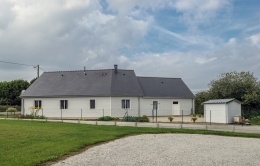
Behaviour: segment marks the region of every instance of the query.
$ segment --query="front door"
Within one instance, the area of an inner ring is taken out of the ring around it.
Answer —
[[[180,109],[180,105],[178,101],[173,101],[172,104],[172,114],[175,115],[181,115]]]

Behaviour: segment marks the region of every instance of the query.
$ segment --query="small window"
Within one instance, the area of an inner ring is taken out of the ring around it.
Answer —
[[[178,101],[173,101],[173,104],[178,104]]]
[[[153,101],[153,110],[157,110],[158,108],[158,101]]]
[[[68,109],[68,100],[60,100],[60,109]]]
[[[41,100],[35,100],[34,103],[34,107],[38,109],[41,109],[42,105],[42,104]]]
[[[130,100],[129,99],[125,99],[123,100],[122,101],[122,108],[125,109],[130,109]]]
[[[95,109],[95,100],[90,100],[90,109]]]

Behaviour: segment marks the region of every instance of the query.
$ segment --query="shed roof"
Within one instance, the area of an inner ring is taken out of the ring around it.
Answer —
[[[226,104],[231,102],[234,101],[240,104],[242,103],[234,98],[231,99],[217,99],[209,100],[205,102],[202,103],[205,104]]]

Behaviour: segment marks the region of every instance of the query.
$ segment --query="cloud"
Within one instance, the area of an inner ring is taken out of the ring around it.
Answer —
[[[260,77],[259,55],[260,49],[258,26],[252,26],[251,30],[247,25],[237,27],[239,20],[234,25],[227,14],[224,21],[218,17],[227,13],[232,7],[232,0],[154,0],[151,4],[151,0],[102,0],[98,1],[88,0],[64,0],[60,1],[47,0],[43,1],[27,0],[1,0],[0,5],[0,60],[36,65],[40,63],[40,67],[48,71],[63,70],[76,70],[81,69],[85,66],[89,69],[113,68],[113,64],[118,64],[121,69],[134,69],[139,76],[181,77],[191,89],[205,89],[208,83],[220,73],[234,70],[255,72],[257,77]],[[0,81],[9,79],[22,78],[30,80],[36,76],[36,70],[32,67],[0,64]],[[228,35],[230,31],[240,31]]]
[[[250,44],[260,47],[260,33],[256,34],[255,34],[249,37],[248,36],[248,40],[252,43]]]
[[[223,9],[225,9],[229,8],[230,5],[231,7],[231,0],[177,0],[172,3],[172,7],[182,14],[182,16],[181,20],[189,25],[194,26],[196,26],[200,24],[204,24],[208,22],[210,19],[215,17],[218,12],[223,11]]]

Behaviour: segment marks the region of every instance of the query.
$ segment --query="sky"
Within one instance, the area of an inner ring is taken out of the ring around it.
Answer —
[[[18,79],[31,80],[37,76],[35,65],[40,64],[40,75],[45,71],[64,71],[90,69],[112,69],[115,63],[119,69],[127,69],[134,70],[137,76],[182,78],[188,87],[194,92],[207,89],[210,82],[218,78],[221,73],[236,71],[248,71],[253,73],[256,78],[260,79],[260,0],[254,0],[43,0],[0,0],[0,61],[19,63],[27,65],[18,65],[0,62],[0,81],[8,81]]]

